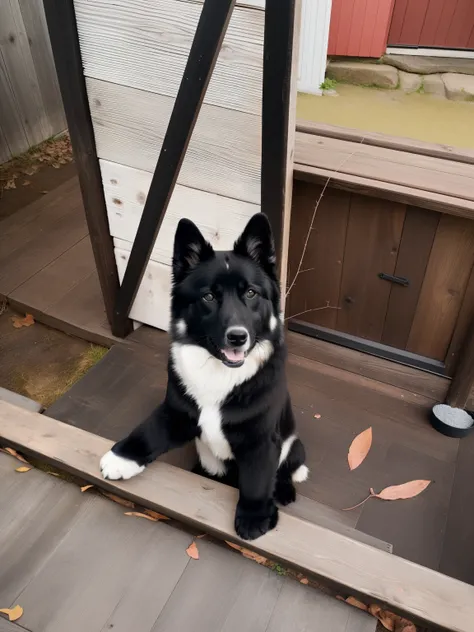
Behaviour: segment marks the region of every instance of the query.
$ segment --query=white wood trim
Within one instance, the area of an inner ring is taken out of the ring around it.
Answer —
[[[421,48],[387,47],[387,54],[436,57],[447,58],[474,59],[474,50],[445,49],[425,48]]]
[[[260,206],[178,185],[174,191],[151,255],[151,259],[170,265],[175,231],[179,220],[184,216],[196,223],[204,236],[216,250],[229,250],[251,217],[260,210]],[[110,233],[116,240],[116,246],[130,251],[135,237],[152,177],[150,173],[100,159],[100,165],[108,215]]]
[[[214,106],[203,104],[178,180],[179,184],[260,205],[261,117]],[[174,102],[172,98],[141,90],[88,78],[86,81],[97,148],[98,157],[153,173]]]
[[[302,11],[300,45],[300,60],[299,65],[298,88],[299,92],[321,95],[320,86],[325,77],[332,0],[302,0]]]
[[[179,88],[200,15],[201,5],[180,0],[161,0],[155,2],[137,0],[75,0],[76,16],[85,76],[153,92],[175,98]],[[259,115],[261,110],[264,25],[264,12],[236,7],[233,12],[204,101],[209,104]]]

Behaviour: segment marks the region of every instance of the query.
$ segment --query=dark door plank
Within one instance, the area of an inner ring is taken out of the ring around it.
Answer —
[[[443,216],[440,221],[436,235],[407,345],[409,351],[440,360],[444,360],[461,306],[474,260],[474,222],[465,219]]]
[[[339,304],[339,295],[349,210],[350,194],[342,191],[326,189],[317,209],[312,229],[311,220],[323,188],[296,181],[293,197],[291,244],[291,260],[289,283],[291,285],[298,269],[309,232],[309,238],[304,258],[301,263],[300,272],[291,290],[287,318],[298,315],[297,319],[335,329],[337,317],[336,309]],[[323,309],[326,305],[330,305],[331,309]]]
[[[467,337],[470,326],[474,319],[474,268],[473,266],[466,289],[461,307],[450,344],[445,358],[447,374],[452,376],[455,370]]]
[[[440,214],[415,207],[408,207],[405,219],[398,257],[394,273],[396,276],[408,278],[410,284],[408,287],[392,284],[386,318],[381,342],[405,350],[412,324],[432,246],[440,218]]]
[[[401,204],[352,195],[344,259],[340,301],[340,309],[337,316],[337,330],[376,341],[380,341],[383,330],[390,292],[390,284],[378,278],[379,273],[393,274],[396,262],[406,208]]]

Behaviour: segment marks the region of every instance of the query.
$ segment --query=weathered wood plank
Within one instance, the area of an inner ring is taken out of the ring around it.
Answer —
[[[354,143],[297,132],[295,161],[305,165],[339,171],[346,174],[368,178],[398,185],[402,184],[411,188],[451,196],[457,198],[474,201],[474,173],[471,165],[425,156],[373,146],[366,146],[362,143]]]
[[[382,603],[419,621],[457,632],[470,632],[474,615],[474,587],[468,585],[402,559],[288,515],[282,512],[278,528],[251,544],[252,548],[344,587],[352,593],[368,596],[371,600]],[[0,402],[0,431],[3,442],[52,461],[100,486],[119,493],[177,518],[194,524],[228,539],[236,539],[232,524],[236,495],[235,491],[167,465],[158,463],[150,466],[144,474],[126,483],[105,481],[100,476],[98,469],[99,456],[110,447],[111,442],[41,415],[37,415]]]
[[[183,214],[197,224],[206,239],[218,250],[231,249],[236,238],[243,230],[249,218],[260,210],[258,205],[249,203],[191,188],[177,185],[174,191],[151,255],[151,259],[169,265],[171,261],[172,251],[176,227]],[[130,250],[136,233],[152,177],[151,173],[107,161],[100,161],[111,235],[130,244],[123,249]],[[123,247],[116,240],[115,247]]]
[[[138,0],[101,0],[92,4],[86,0],[76,0],[75,5],[85,76],[153,92],[174,98],[177,94],[202,7],[199,3],[179,0],[162,0],[158,3]],[[235,7],[214,72],[203,102],[261,116],[264,12],[239,7]]]
[[[204,104],[202,108],[178,178],[179,184],[256,204],[260,204],[260,117]],[[154,171],[174,102],[172,98],[136,89],[88,78],[87,87],[99,157],[150,172]]]
[[[20,115],[18,102],[12,90],[9,80],[8,73],[1,49],[0,50],[0,117],[2,132],[6,145],[7,151],[3,151],[4,159],[7,160],[12,156],[21,153],[29,148],[29,141]]]

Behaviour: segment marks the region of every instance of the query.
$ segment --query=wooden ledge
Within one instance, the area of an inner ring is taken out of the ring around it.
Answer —
[[[324,528],[282,512],[277,529],[257,540],[245,545],[269,557],[283,562],[341,588],[345,592],[385,606],[417,622],[456,632],[471,632],[474,619],[474,587]],[[154,463],[142,475],[127,482],[103,481],[98,468],[99,457],[112,446],[110,441],[42,415],[19,408],[5,402],[0,402],[0,439],[2,443],[43,459],[100,487],[182,521],[196,525],[213,534],[228,540],[238,541],[232,526],[237,491],[162,463]]]
[[[415,149],[399,148],[383,146],[361,136],[358,142],[355,137],[349,140],[305,131],[297,131],[296,136],[294,173],[296,178],[311,182],[324,183],[330,178],[333,186],[414,205],[449,214],[474,219],[474,166],[466,161],[455,161],[452,156],[442,158],[424,153],[416,153]]]

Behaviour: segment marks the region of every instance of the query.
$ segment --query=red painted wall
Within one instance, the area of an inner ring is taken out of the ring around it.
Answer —
[[[414,46],[431,47],[461,48],[474,49],[474,0],[395,0],[395,5],[389,33],[388,43],[393,46],[408,45]]]
[[[333,0],[329,36],[328,55],[363,57],[379,57],[385,53],[387,44],[387,39],[395,0]],[[423,2],[426,0],[413,0],[413,2]]]

